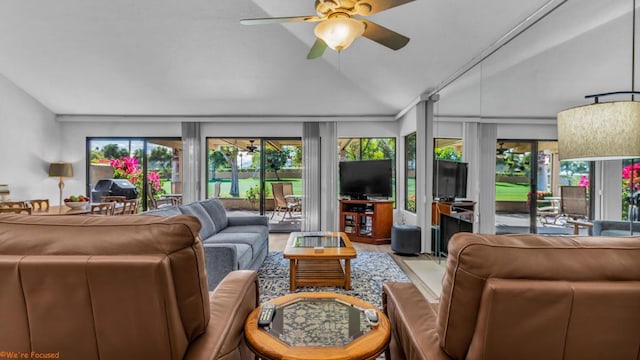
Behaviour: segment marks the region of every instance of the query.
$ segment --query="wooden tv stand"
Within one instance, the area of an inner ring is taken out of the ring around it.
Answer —
[[[432,204],[432,225],[440,225],[440,214],[442,214],[450,216],[454,213],[459,213],[461,212],[470,213],[471,218],[473,218],[474,210],[476,202],[472,201],[443,202],[442,202],[434,201]]]
[[[372,244],[389,244],[391,239],[391,229],[393,222],[393,200],[340,200],[340,232],[346,233],[351,241]]]

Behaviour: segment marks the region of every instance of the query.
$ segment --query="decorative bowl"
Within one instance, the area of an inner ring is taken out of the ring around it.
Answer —
[[[72,209],[81,209],[86,208],[86,206],[90,203],[85,201],[86,202],[64,202],[64,204]]]

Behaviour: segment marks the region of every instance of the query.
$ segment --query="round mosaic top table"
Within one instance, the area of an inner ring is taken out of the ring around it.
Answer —
[[[245,336],[250,349],[262,359],[336,360],[357,359],[375,359],[385,350],[390,338],[390,323],[386,316],[372,304],[350,296],[327,292],[306,292],[287,295],[269,301],[278,307],[271,325],[263,328],[257,325],[261,307],[256,308],[248,317],[245,323]],[[364,315],[364,309],[376,309],[379,320],[378,326],[371,326]]]

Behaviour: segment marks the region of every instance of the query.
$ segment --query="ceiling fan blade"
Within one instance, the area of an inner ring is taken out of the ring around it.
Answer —
[[[307,56],[307,59],[314,59],[322,56],[327,47],[327,45],[322,39],[318,38],[317,38],[315,42],[309,52]]]
[[[416,0],[366,0],[362,2],[371,5],[371,11],[366,15],[371,15],[391,8],[415,1]]]
[[[276,23],[303,22],[316,22],[322,20],[323,18],[317,16],[313,16],[308,16],[284,17],[266,18],[244,19],[240,20],[240,23],[244,25],[258,25]]]
[[[387,28],[370,21],[366,20],[360,20],[365,23],[366,27],[364,33],[361,35],[382,45],[394,50],[398,50],[403,47],[411,40],[407,37]]]

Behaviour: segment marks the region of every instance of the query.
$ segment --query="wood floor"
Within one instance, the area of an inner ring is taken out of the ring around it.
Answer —
[[[399,266],[407,275],[410,279],[430,302],[437,302],[437,297],[435,293],[425,285],[423,281],[404,263],[404,259],[429,261],[433,260],[433,256],[426,254],[411,256],[396,255],[391,249],[391,245],[387,244],[383,245],[377,245],[353,242],[352,243],[357,252],[384,252],[389,253]],[[272,252],[284,251],[286,243],[289,237],[289,233],[270,233],[269,238],[269,251]]]

